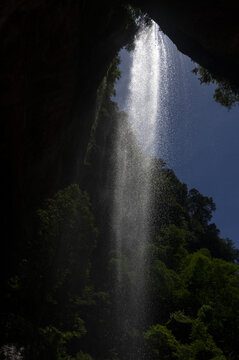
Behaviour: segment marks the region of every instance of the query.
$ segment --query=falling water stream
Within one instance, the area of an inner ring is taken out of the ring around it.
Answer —
[[[155,155],[157,151],[156,147],[156,134],[158,126],[157,122],[159,113],[163,114],[163,103],[164,97],[167,97],[167,52],[163,37],[157,24],[153,23],[151,27],[145,27],[140,33],[135,43],[135,49],[132,58],[132,63],[130,77],[128,100],[126,106],[126,110],[129,115],[129,119],[133,125],[140,143],[142,149],[151,155]],[[161,125],[161,131],[163,130]]]
[[[129,121],[122,120],[118,125],[115,148],[115,176],[113,208],[113,236],[116,249],[117,285],[116,305],[117,319],[117,325],[119,329],[119,338],[128,353],[128,359],[141,359],[145,358],[137,338],[137,329],[143,329],[146,320],[149,307],[147,296],[147,287],[145,269],[145,265],[147,261],[147,245],[150,234],[150,212],[152,196],[150,184],[151,178],[151,166],[152,156],[156,156],[158,150],[156,140],[160,128],[160,139],[163,139],[167,131],[167,124],[164,120],[167,115],[167,107],[165,107],[165,98],[167,98],[167,71],[168,67],[167,50],[162,33],[160,32],[157,24],[153,22],[151,26],[143,27],[135,41],[135,48],[132,54],[132,62],[129,79],[127,100],[125,106]]]

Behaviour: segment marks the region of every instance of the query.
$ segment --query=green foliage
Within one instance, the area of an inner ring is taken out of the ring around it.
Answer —
[[[175,354],[177,349],[178,343],[177,341],[170,330],[165,326],[158,324],[157,325],[151,326],[147,332],[145,334],[145,339],[153,353],[154,357],[154,359],[171,360],[176,359]]]
[[[152,302],[156,307],[154,315],[158,314],[158,316],[163,317],[167,316],[170,311],[174,310],[177,306],[183,302],[183,300],[187,295],[187,291],[184,285],[182,280],[179,276],[174,270],[168,269],[164,262],[159,260],[155,260],[151,266],[150,274],[148,282],[149,285]]]
[[[231,109],[231,107],[239,104],[239,89],[232,86],[228,81],[224,79],[220,79],[218,80],[215,78],[213,76],[208,70],[202,67],[197,66],[193,71],[197,76],[198,74],[198,78],[201,84],[203,83],[208,84],[212,83],[217,85],[217,88],[215,90],[214,97],[215,101],[228,108],[229,109]]]
[[[211,359],[226,360],[226,358],[213,340],[212,336],[208,333],[207,328],[198,318],[193,320],[185,316],[181,313],[175,313],[170,317],[176,320],[176,322],[183,324],[190,324],[191,331],[190,332],[190,343],[183,343],[175,338],[172,331],[165,326],[158,324],[151,327],[145,334],[145,339],[152,352],[154,359],[175,359],[182,360]]]
[[[157,237],[157,241],[159,252],[159,257],[166,263],[168,267],[177,270],[180,264],[182,258],[187,255],[187,250],[185,249],[186,241],[186,237],[187,233],[185,229],[176,226],[172,224],[161,228],[161,236]]]
[[[236,329],[238,325],[239,319],[238,303],[239,299],[239,269],[238,265],[216,258],[212,258],[208,249],[202,249],[194,253],[182,257],[181,269],[177,277],[178,294],[181,289],[181,296],[174,304],[178,310],[170,313],[170,306],[168,314],[169,320],[164,324],[159,324],[152,326],[145,334],[145,338],[148,345],[156,359],[196,359],[201,358],[210,359],[214,358],[221,359],[226,359],[229,354],[231,359],[236,359],[237,346],[237,340]],[[165,277],[165,274],[170,274],[171,270],[167,269],[166,265],[161,262],[157,269],[158,274],[157,279],[158,293],[161,292],[161,296],[158,299],[158,305],[162,310],[162,305],[166,302],[173,304],[172,294],[174,289],[176,289],[176,283],[172,282],[172,275]],[[171,286],[171,294],[165,291],[165,284],[167,284],[167,289]],[[227,334],[224,329],[229,326],[230,330]],[[179,309],[186,309],[187,315]],[[232,349],[234,349],[234,357],[232,354]],[[216,344],[221,344],[219,348]],[[173,277],[176,278],[176,272]],[[162,296],[165,292],[166,296]]]
[[[155,231],[157,235],[159,233],[162,226],[165,225],[173,224],[177,226],[182,226],[185,221],[186,212],[187,194],[187,186],[179,181],[172,170],[168,169],[165,164],[161,159],[153,159],[151,187],[151,190],[156,201],[152,204],[153,208],[153,214],[152,219],[156,228]]]
[[[66,345],[75,338],[79,339],[87,333],[81,316],[85,313],[82,311],[84,307],[94,306],[96,294],[90,282],[90,259],[93,251],[96,245],[96,240],[98,232],[94,224],[94,218],[90,208],[90,203],[88,194],[80,190],[79,186],[73,184],[63,190],[61,190],[51,199],[47,200],[44,208],[38,210],[37,214],[39,219],[39,237],[37,241],[34,245],[35,255],[35,266],[39,265],[36,276],[40,276],[39,285],[42,283],[42,293],[45,297],[44,302],[45,311],[49,311],[47,323],[53,324],[38,329],[45,348],[44,352],[49,352],[52,348],[52,354],[56,352],[56,359],[60,358],[66,349]],[[64,317],[60,312],[64,305],[65,311]]]
[[[238,325],[238,312],[236,304],[238,304],[239,278],[239,266],[235,263],[238,258],[237,252],[232,242],[219,238],[219,231],[214,224],[210,223],[215,206],[212,198],[204,196],[195,189],[188,191],[186,187],[178,181],[173,172],[167,169],[164,163],[156,163],[152,179],[156,205],[154,209],[159,218],[154,217],[154,224],[156,231],[156,235],[149,245],[148,250],[150,257],[149,283],[152,312],[150,326],[145,333],[146,344],[153,359],[237,359],[238,346],[236,338],[236,329]],[[164,215],[159,211],[162,203]]]
[[[79,352],[75,355],[77,356],[71,359],[72,360],[94,360],[89,354],[85,353],[84,353],[81,351]]]
[[[86,332],[85,328],[81,325],[81,327],[80,331],[67,331],[63,332],[61,331],[57,328],[53,326],[47,326],[44,328],[40,328],[39,331],[39,336],[41,340],[42,351],[43,355],[45,353],[47,357],[51,354],[52,357],[60,360],[63,359],[68,358],[69,355],[67,354],[66,349],[66,345],[71,339],[76,338],[80,338]]]
[[[199,191],[195,189],[191,189],[189,192],[188,197],[188,211],[190,215],[196,219],[205,227],[207,226],[212,217],[212,212],[216,210],[216,206],[211,197],[206,197],[199,193]]]
[[[9,341],[15,332],[21,333],[23,338],[27,339],[28,356],[36,359],[41,358],[54,360],[69,359],[68,346],[72,343],[79,342],[87,333],[86,327],[88,319],[85,315],[85,308],[92,308],[98,304],[101,295],[95,291],[91,279],[91,257],[97,243],[98,230],[95,226],[89,196],[86,192],[81,190],[78,185],[73,184],[59,191],[51,198],[45,201],[44,206],[36,212],[37,229],[35,238],[28,245],[28,251],[21,263],[19,273],[9,279],[9,298],[13,303],[16,296],[20,310],[14,318],[20,321],[11,321],[11,331],[6,332],[6,341]]]

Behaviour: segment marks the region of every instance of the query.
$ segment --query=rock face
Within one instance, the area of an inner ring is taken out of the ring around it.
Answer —
[[[120,1],[100,1],[96,4],[83,0],[13,0],[1,2],[0,27],[1,56],[0,61],[0,89],[1,93],[0,104],[2,131],[1,136],[2,191],[2,206],[5,214],[3,220],[5,237],[4,242],[27,236],[32,211],[39,205],[42,199],[69,183],[80,182],[82,167],[94,113],[96,91],[112,58],[122,46],[126,44],[133,32],[127,24],[127,12]],[[238,62],[239,58],[239,29],[238,16],[239,4],[235,1],[212,1],[205,5],[191,6],[182,1],[176,5],[171,1],[138,1],[134,4],[148,12],[176,44],[179,49],[216,74],[227,78],[233,83],[239,86]],[[7,245],[7,252],[11,252],[11,246]],[[5,251],[2,256],[8,256]]]

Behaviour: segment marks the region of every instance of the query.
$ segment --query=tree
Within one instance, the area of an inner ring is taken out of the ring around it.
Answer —
[[[193,188],[189,191],[188,198],[188,211],[190,215],[196,219],[205,227],[207,226],[212,217],[212,212],[216,210],[216,206],[211,197],[203,196],[203,195],[199,193],[199,191]]]
[[[37,230],[36,236],[28,244],[28,248],[24,258],[21,262],[19,272],[9,280],[9,301],[15,303],[16,313],[8,316],[6,321],[8,328],[2,340],[6,343],[21,343],[25,349],[24,358],[60,360],[67,358],[67,348],[70,343],[80,339],[87,333],[86,326],[88,318],[85,314],[85,309],[96,305],[98,295],[94,290],[90,274],[92,253],[96,245],[98,231],[94,224],[94,217],[91,210],[89,195],[80,189],[78,185],[73,184],[59,191],[51,198],[46,200],[41,209],[38,209],[36,214]],[[77,349],[81,346],[79,341]]]
[[[214,97],[215,101],[228,108],[230,110],[232,106],[239,105],[239,89],[232,85],[228,80],[224,79],[217,79],[206,69],[200,66],[197,66],[193,71],[197,76],[198,74],[198,78],[201,84],[203,83],[208,84],[216,84],[217,86],[214,93]]]

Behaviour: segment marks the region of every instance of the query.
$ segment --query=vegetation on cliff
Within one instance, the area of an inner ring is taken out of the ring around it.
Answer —
[[[211,72],[201,66],[198,66],[194,68],[193,72],[197,75],[199,80],[201,84],[214,84],[217,86],[214,93],[214,97],[215,101],[228,108],[229,110],[233,106],[239,105],[239,91],[238,87],[233,86],[231,82],[226,79],[218,79],[213,76]]]

